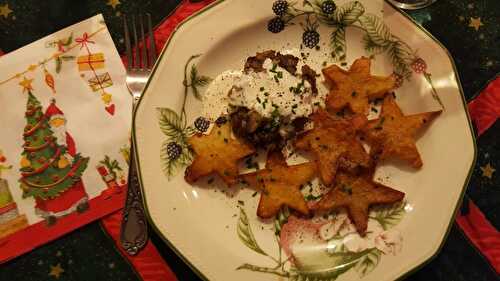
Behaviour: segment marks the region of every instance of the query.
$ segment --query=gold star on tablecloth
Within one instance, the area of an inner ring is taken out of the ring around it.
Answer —
[[[24,78],[20,83],[19,81],[19,85],[23,87],[23,93],[27,91],[32,91],[33,89],[32,85],[33,79],[27,79],[25,76]]]
[[[492,167],[490,163],[487,164],[487,165],[480,167],[480,168],[482,172],[482,176],[487,178],[492,179],[493,174],[496,170],[496,169]]]
[[[60,263],[59,263],[55,266],[50,266],[50,269],[49,276],[52,276],[56,278],[57,279],[59,279],[61,274],[64,272],[64,269],[62,268]]]
[[[121,4],[120,1],[121,0],[108,0],[107,3],[107,5],[112,6],[113,9],[116,9],[116,5],[117,6]]]
[[[0,16],[4,16],[2,17],[7,18],[9,17],[9,15],[14,11],[10,9],[8,4],[3,4],[5,5],[0,5]]]
[[[484,25],[481,21],[481,18],[480,17],[476,18],[471,17],[470,20],[469,27],[471,27],[475,29],[477,31],[478,31],[480,27]]]

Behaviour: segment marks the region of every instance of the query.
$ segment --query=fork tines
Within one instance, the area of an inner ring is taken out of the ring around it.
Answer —
[[[146,15],[147,19],[147,35],[150,42],[148,43],[146,38],[144,18],[142,14],[138,15],[132,15],[132,19],[131,23],[132,27],[133,44],[130,37],[129,23],[126,15],[123,16],[124,28],[124,38],[126,50],[127,62],[127,70],[134,69],[151,69],[156,59],[156,49],[152,26],[151,16],[148,12]],[[139,42],[137,30],[139,29],[141,37]],[[133,49],[132,45],[135,45],[135,49]],[[138,20],[139,25],[136,24]]]

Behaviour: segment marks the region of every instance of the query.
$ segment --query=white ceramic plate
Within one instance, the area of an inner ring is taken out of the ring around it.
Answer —
[[[441,98],[445,110],[429,127],[417,143],[424,165],[418,172],[399,166],[385,165],[378,169],[378,178],[406,193],[406,204],[372,212],[369,229],[372,233],[363,239],[349,231],[350,224],[346,220],[336,236],[317,235],[318,225],[291,219],[302,238],[286,242],[296,259],[287,261],[287,253],[279,249],[275,235],[275,222],[261,222],[255,214],[259,196],[252,197],[254,190],[234,188],[229,191],[217,180],[203,186],[191,186],[183,180],[184,169],[189,160],[188,150],[184,147],[179,158],[173,161],[168,160],[167,144],[174,142],[184,145],[178,134],[190,134],[184,124],[191,124],[200,113],[201,103],[193,94],[193,89],[183,86],[191,84],[190,69],[194,65],[200,75],[215,76],[227,69],[241,69],[247,56],[266,49],[278,50],[300,48],[303,30],[299,24],[287,25],[284,31],[274,34],[267,30],[268,21],[273,18],[272,1],[233,0],[229,1],[217,1],[181,24],[171,37],[162,53],[135,114],[133,134],[136,142],[140,178],[150,221],[162,237],[203,278],[213,280],[331,280],[394,280],[417,268],[437,253],[445,238],[466,185],[475,160],[475,143],[463,96],[454,63],[446,49],[429,34],[404,14],[387,3],[383,4],[383,17],[370,16],[368,4],[373,5],[374,1],[337,1],[337,9],[329,23],[342,22],[347,26],[344,42],[339,29],[334,44],[344,48],[336,51],[336,59],[341,59],[345,50],[345,65],[349,65],[356,57],[372,55],[375,50],[372,73],[381,74],[395,72],[409,77],[397,91],[398,102],[405,114],[435,110],[441,106],[433,96],[433,90]],[[332,63],[330,36],[338,27],[321,24],[317,30],[321,38],[319,51],[315,49],[305,51],[318,62]],[[368,50],[365,38],[370,38],[376,47]],[[305,17],[294,18],[293,23],[305,22]],[[281,227],[285,227],[282,215],[276,223]],[[344,220],[343,214],[338,214],[334,221]],[[310,61],[312,67],[318,70],[322,67]],[[307,10],[301,2],[294,7]],[[185,96],[187,96],[184,115],[182,111]],[[202,95],[204,87],[197,87]],[[196,53],[202,55],[190,60]]]

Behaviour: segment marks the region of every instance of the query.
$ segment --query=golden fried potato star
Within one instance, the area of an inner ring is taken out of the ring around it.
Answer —
[[[279,211],[281,207],[285,205],[305,215],[310,213],[303,195],[300,190],[300,186],[311,180],[315,175],[316,168],[313,162],[305,163],[296,165],[288,166],[283,156],[280,152],[273,152],[268,155],[265,169],[253,173],[241,175],[242,179],[251,186],[256,187],[262,190],[257,212],[257,215],[262,218],[270,218],[276,215]]]
[[[357,116],[350,119],[334,119],[329,116],[327,112],[320,110],[311,117],[314,122],[314,129],[311,130],[298,137],[295,143],[295,147],[300,150],[308,151],[314,154],[315,158],[315,162],[319,171],[320,178],[324,184],[328,186],[333,183],[338,167],[352,171],[360,167],[368,168],[371,164],[370,158],[364,149],[362,145],[356,138],[356,131],[367,122],[365,116]]]
[[[189,144],[195,153],[195,157],[191,165],[185,170],[185,180],[191,184],[195,182],[200,178],[214,173],[218,174],[229,187],[237,182],[239,174],[238,161],[243,158],[254,153],[254,148],[241,140],[231,138],[231,127],[229,122],[220,126],[215,125],[209,135],[198,134],[194,135],[187,140]]]
[[[356,176],[345,173],[338,173],[335,182],[335,187],[311,208],[315,210],[328,211],[343,208],[347,210],[348,214],[360,235],[365,235],[368,223],[369,207],[376,204],[388,204],[402,201],[405,195],[404,193],[378,183],[373,182],[370,174],[360,176]]]
[[[406,116],[404,116],[392,95],[388,95],[384,100],[381,113],[379,118],[374,120],[369,121],[363,131],[367,141],[372,146],[371,154],[376,158],[382,160],[394,157],[402,160],[408,163],[415,168],[420,168],[423,164],[422,160],[415,144],[415,136],[420,128],[441,113],[441,111],[428,112]]]
[[[326,100],[326,105],[329,110],[339,111],[347,107],[356,114],[367,114],[369,107],[369,100],[383,97],[388,92],[394,89],[396,85],[396,80],[392,75],[384,77],[380,76],[373,76],[370,74],[371,60],[365,57],[362,57],[354,61],[348,72],[336,65],[332,65],[322,70],[327,82],[332,89]]]

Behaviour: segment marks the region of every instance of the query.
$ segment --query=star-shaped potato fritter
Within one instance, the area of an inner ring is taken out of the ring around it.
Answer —
[[[368,168],[371,164],[369,155],[367,154],[362,145],[356,138],[356,131],[366,123],[366,118],[363,116],[357,116],[350,119],[333,119],[327,112],[320,110],[311,117],[314,122],[314,129],[308,131],[299,137],[295,143],[296,148],[313,153],[316,159],[315,161],[323,184],[328,186],[333,183],[338,167],[352,171],[360,167]]]
[[[369,211],[369,207],[376,204],[388,204],[397,202],[403,200],[405,195],[404,193],[378,183],[373,182],[370,175],[355,176],[345,173],[339,173],[336,177],[334,188],[327,193],[323,198],[312,207],[313,210],[327,211],[343,208],[347,210],[348,214],[360,235],[364,235],[367,228]]]
[[[301,186],[312,179],[315,175],[316,169],[314,163],[310,162],[296,165],[288,166],[283,156],[280,152],[271,152],[268,156],[266,164],[266,168],[253,173],[245,174],[241,176],[244,182],[251,186],[256,187],[262,190],[257,212],[257,215],[262,218],[270,218],[276,215],[279,211],[281,207],[285,205],[305,215],[310,213],[303,195],[300,190]]]
[[[415,139],[418,130],[425,124],[441,113],[441,111],[428,112],[406,116],[404,116],[392,95],[388,95],[384,100],[381,113],[378,119],[369,121],[363,130],[366,139],[370,144],[372,148],[371,153],[375,158],[382,160],[394,157],[402,160],[408,163],[415,168],[420,168],[423,164],[419,153],[416,146]]]
[[[231,136],[231,127],[229,122],[220,126],[216,124],[209,135],[197,134],[188,139],[189,144],[195,153],[195,157],[191,165],[185,170],[185,179],[188,183],[192,184],[200,178],[214,173],[218,174],[229,187],[237,182],[239,174],[238,163],[239,160],[255,152],[252,146],[239,139],[233,139]]]
[[[327,82],[331,86],[331,91],[326,100],[326,105],[328,109],[335,111],[339,111],[347,107],[354,113],[359,114],[366,114],[369,108],[369,100],[383,97],[388,92],[394,89],[396,85],[396,81],[395,77],[391,75],[386,77],[374,76],[370,75],[371,60],[365,57],[361,57],[353,62],[349,70],[347,71],[334,64],[322,70]]]

